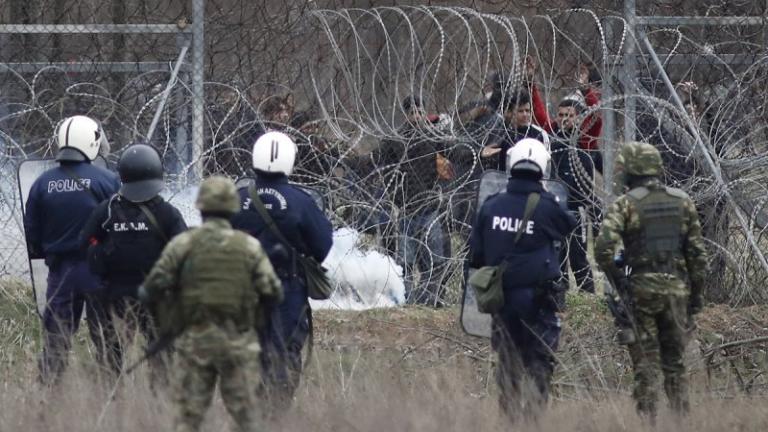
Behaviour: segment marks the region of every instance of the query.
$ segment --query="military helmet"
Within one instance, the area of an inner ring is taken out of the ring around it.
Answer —
[[[233,214],[238,211],[240,202],[236,187],[233,181],[227,177],[219,176],[213,176],[203,180],[200,186],[196,202],[196,206],[201,212],[212,213],[229,213]]]
[[[623,167],[623,172],[625,175],[638,176],[661,176],[663,169],[663,165],[660,153],[653,145],[641,142],[630,142],[623,146],[618,157],[617,164]]]
[[[133,202],[146,202],[158,195],[164,187],[163,173],[164,174],[162,161],[159,153],[155,148],[145,144],[135,144],[128,147],[121,156],[118,163],[118,170],[122,184],[119,192],[126,199]]]

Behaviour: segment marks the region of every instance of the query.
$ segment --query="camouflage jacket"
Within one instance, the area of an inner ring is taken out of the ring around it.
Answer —
[[[201,226],[185,232],[175,237],[166,247],[144,282],[144,294],[147,301],[152,302],[162,298],[171,290],[180,289],[184,299],[184,290],[195,284],[200,284],[199,280],[204,278],[209,286],[229,287],[234,284],[252,287],[256,295],[252,297],[256,303],[247,309],[257,313],[259,304],[266,298],[273,303],[280,303],[283,299],[283,288],[266,254],[258,240],[244,233],[232,229],[229,221],[218,218],[212,218],[205,221]],[[212,269],[206,267],[204,276],[200,270],[189,258],[195,252],[210,255],[220,252],[215,249],[227,246],[225,259],[235,264],[231,266],[219,266]],[[205,239],[216,239],[214,243],[205,245]],[[246,269],[237,273],[231,269]],[[220,293],[210,293],[213,298]],[[203,234],[220,234],[212,236]],[[230,239],[239,241],[226,241]]]
[[[678,296],[700,295],[706,273],[707,262],[706,253],[697,212],[693,201],[681,191],[675,190],[683,201],[682,225],[680,232],[682,236],[680,252],[671,264],[677,274],[648,272],[631,276],[631,283],[634,295],[638,297],[645,295],[662,294]],[[642,229],[640,217],[636,203],[625,193],[613,203],[604,219],[595,247],[595,258],[602,271],[612,274],[614,280],[620,280],[623,271],[615,266],[613,258],[619,243],[623,243],[627,250],[633,250],[635,245],[627,244],[630,239],[639,237]],[[664,187],[657,178],[648,178],[636,187],[645,187],[652,190]],[[637,257],[638,261],[642,262],[644,257]],[[690,281],[690,292],[688,285]]]

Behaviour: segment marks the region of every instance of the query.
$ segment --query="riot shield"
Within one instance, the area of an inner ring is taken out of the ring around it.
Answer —
[[[29,159],[20,163],[17,169],[17,177],[21,202],[21,210],[23,216],[26,209],[26,205],[30,190],[32,185],[39,176],[44,172],[58,165],[55,159]],[[33,291],[35,297],[38,313],[42,316],[46,303],[46,293],[48,269],[43,259],[32,259],[28,257],[30,271],[30,275]],[[99,156],[93,162],[93,164],[106,168],[107,164],[106,160]]]
[[[463,294],[460,318],[463,330],[470,335],[491,338],[491,315],[479,311],[477,305],[475,291],[467,285],[467,280],[473,271],[472,269],[467,269],[463,283]],[[483,173],[479,182],[477,192],[477,202],[476,209],[480,209],[485,201],[491,196],[505,191],[509,176],[503,171],[490,170]],[[567,208],[568,191],[564,184],[555,180],[543,180],[544,188],[555,196],[564,209]]]
[[[291,183],[294,186],[299,188],[310,195],[314,200],[320,209],[324,212],[326,211],[326,203],[324,195],[320,193],[317,189],[299,184]],[[243,187],[247,187],[254,182],[254,179],[250,177],[244,177],[236,180],[236,187],[239,189]]]

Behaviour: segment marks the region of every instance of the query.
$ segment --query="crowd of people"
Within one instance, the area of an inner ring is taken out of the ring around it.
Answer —
[[[198,430],[218,382],[225,405],[242,430],[256,430],[261,416],[278,415],[289,407],[300,381],[303,348],[312,335],[312,315],[308,300],[314,287],[308,262],[322,263],[332,247],[332,222],[312,197],[295,183],[311,184],[333,177],[364,187],[368,199],[345,222],[378,235],[382,247],[403,267],[407,302],[443,307],[454,236],[470,245],[466,267],[496,274],[479,285],[503,300],[487,307],[493,316],[492,345],[499,355],[497,374],[502,409],[513,418],[535,413],[546,402],[560,334],[560,319],[570,266],[578,290],[591,295],[596,289],[587,253],[589,227],[597,240],[595,258],[619,294],[634,338],[628,345],[636,372],[635,394],[641,414],[654,418],[657,367],[660,363],[672,407],[683,414],[688,406],[682,351],[692,316],[699,311],[706,260],[696,208],[684,192],[662,185],[662,155],[648,143],[626,143],[618,161],[623,194],[608,211],[603,228],[594,190],[596,173],[601,173],[598,75],[581,66],[574,73],[578,89],[561,100],[553,117],[535,80],[535,64],[528,58],[523,84],[514,86],[502,71],[489,74],[481,99],[458,110],[457,118],[428,112],[426,101],[414,93],[399,103],[405,120],[392,136],[383,140],[370,154],[353,156],[322,136],[322,121],[310,111],[295,112],[292,96],[273,96],[260,105],[261,119],[248,134],[251,172],[239,188],[227,177],[213,176],[202,181],[196,203],[204,223],[189,230],[178,210],[162,198],[164,170],[160,154],[150,145],[136,142],[123,150],[115,173],[92,164],[107,137],[99,122],[84,116],[67,117],[57,128],[58,165],[42,174],[30,188],[24,220],[30,258],[44,258],[49,270],[43,349],[39,366],[41,382],[54,386],[60,380],[83,308],[98,361],[109,378],[122,374],[124,343],[114,322],[121,319],[143,335],[154,353],[150,365],[153,386],[174,385],[176,397],[175,430]],[[478,209],[470,198],[484,170],[504,171],[510,178],[505,190],[488,198]],[[613,255],[621,242],[631,274],[631,289],[624,285]],[[559,201],[541,182],[547,178],[563,182],[569,194],[566,202]],[[176,366],[166,367],[171,356]]]
[[[416,93],[406,96],[395,109],[403,118],[399,127],[375,144],[370,152],[361,152],[335,140],[320,115],[312,110],[298,110],[292,94],[270,96],[257,105],[258,119],[241,140],[245,146],[267,130],[281,131],[293,138],[299,148],[293,182],[320,189],[329,201],[342,195],[343,206],[330,205],[339,218],[362,232],[375,234],[380,249],[394,258],[403,269],[407,302],[435,306],[453,301],[444,286],[457,265],[459,249],[467,242],[476,209],[476,191],[480,177],[485,170],[505,171],[506,150],[523,138],[538,138],[552,153],[552,163],[547,168],[547,177],[566,183],[570,196],[569,210],[578,214],[579,224],[569,238],[561,259],[564,269],[570,268],[582,292],[594,292],[593,276],[585,255],[589,226],[595,234],[600,221],[600,204],[595,193],[595,173],[602,171],[602,160],[598,145],[602,124],[597,107],[600,101],[599,75],[582,64],[573,74],[576,89],[557,104],[557,114],[549,115],[548,105],[536,80],[536,65],[527,57],[524,80],[516,86],[502,70],[488,73],[478,100],[457,108],[454,115],[431,111],[426,97]]]

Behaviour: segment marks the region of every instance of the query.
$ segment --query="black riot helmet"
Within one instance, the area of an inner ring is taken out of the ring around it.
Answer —
[[[129,201],[138,203],[148,201],[158,195],[160,191],[164,188],[163,167],[160,155],[156,149],[146,144],[134,144],[125,149],[118,162],[118,170],[122,184],[119,194]]]

